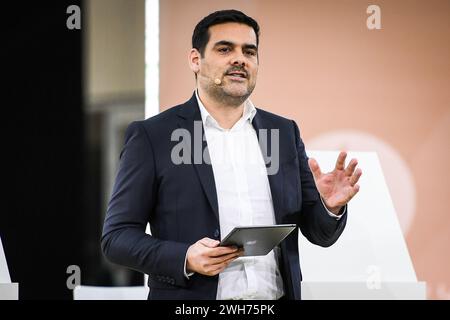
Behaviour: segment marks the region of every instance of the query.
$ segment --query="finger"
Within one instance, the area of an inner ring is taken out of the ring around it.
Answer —
[[[309,158],[308,161],[309,166],[311,171],[313,175],[315,180],[319,179],[322,174],[322,173],[318,164],[316,160],[312,158]]]
[[[219,274],[225,270],[228,265],[229,264],[226,264],[222,266],[207,273],[208,276],[214,276]]]
[[[360,187],[357,183],[354,187],[353,185],[353,193],[352,198],[359,192],[360,188]]]
[[[224,270],[229,264],[237,258],[238,257],[233,257],[223,261],[223,262],[210,267],[209,272],[207,272],[211,275],[215,275],[218,274]]]
[[[221,247],[223,246],[219,247],[211,248],[208,253],[208,256],[213,257],[219,257],[228,254],[238,252],[238,248],[233,246]]]
[[[360,189],[360,187],[357,183],[355,186],[351,187],[351,191],[349,193],[347,202],[351,200],[359,191]]]
[[[238,251],[238,252],[231,253],[217,257],[212,257],[208,259],[208,265],[215,265],[220,264],[230,259],[234,259],[240,257],[238,256],[242,256],[242,253]]]
[[[358,163],[359,162],[355,159],[352,159],[345,170],[345,174],[348,176],[351,176],[353,174],[356,167]]]
[[[340,170],[344,170],[345,160],[347,156],[347,153],[345,151],[341,151],[336,162],[335,169]]]
[[[209,267],[205,270],[205,274],[211,276],[212,276],[216,275],[224,271],[225,269],[231,262],[227,263],[225,263],[218,265],[213,266],[215,267]]]
[[[359,180],[362,174],[362,171],[359,167],[355,172],[350,178],[350,184],[352,187],[356,185],[356,184]]]
[[[206,237],[198,241],[205,246],[210,248],[214,248],[218,246],[220,242],[220,241],[212,239]]]

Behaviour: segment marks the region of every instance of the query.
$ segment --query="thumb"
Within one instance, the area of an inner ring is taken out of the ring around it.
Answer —
[[[217,247],[219,245],[220,241],[212,239],[206,237],[202,239],[199,242],[205,246],[211,248]]]
[[[322,174],[322,173],[319,166],[317,162],[314,158],[309,158],[308,161],[309,166],[312,173],[314,177],[314,179],[319,179]]]

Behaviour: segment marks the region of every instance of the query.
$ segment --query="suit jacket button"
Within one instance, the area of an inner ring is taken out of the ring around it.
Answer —
[[[214,238],[219,238],[220,234],[219,230],[217,228],[214,233]]]

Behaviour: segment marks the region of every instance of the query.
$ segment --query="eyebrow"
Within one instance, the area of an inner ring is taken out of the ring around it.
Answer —
[[[214,48],[221,45],[229,46],[234,47],[235,45],[235,43],[226,40],[223,40],[219,41],[214,44]],[[252,49],[257,51],[258,49],[256,45],[252,44],[244,44],[243,47],[245,49]]]

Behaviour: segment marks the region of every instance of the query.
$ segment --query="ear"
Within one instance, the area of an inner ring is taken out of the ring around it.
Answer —
[[[192,71],[197,74],[199,72],[201,63],[201,57],[200,52],[196,49],[194,48],[190,50],[188,58],[189,62],[189,65]]]

